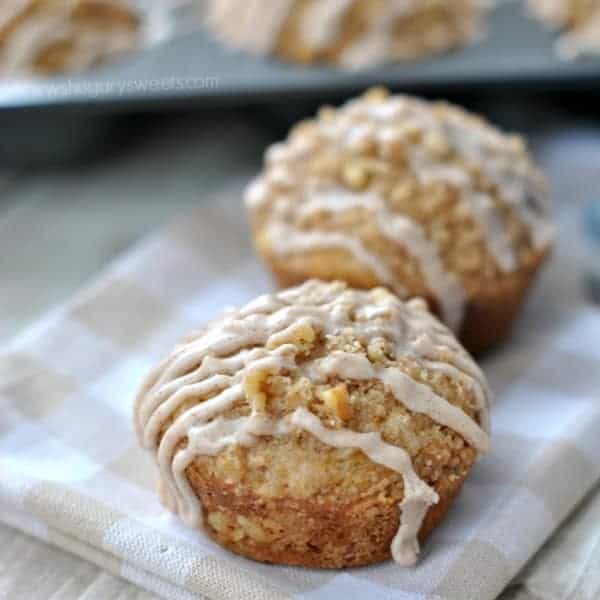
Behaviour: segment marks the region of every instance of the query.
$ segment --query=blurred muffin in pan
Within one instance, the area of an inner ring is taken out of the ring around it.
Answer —
[[[207,0],[207,23],[209,28],[228,45],[257,54],[272,54],[288,61],[303,63],[325,62],[352,68],[362,68],[393,61],[410,60],[441,52],[470,43],[482,28],[483,4],[478,0],[274,0],[267,2],[260,0]]]
[[[586,53],[600,53],[600,0],[528,0],[528,6],[531,14],[551,28],[559,29],[564,32],[557,41],[556,47],[558,54],[563,58],[570,59]]]
[[[443,102],[432,103],[405,96],[391,96],[377,88],[337,109],[323,108],[317,117],[294,126],[287,140],[267,149],[264,171],[248,188],[245,196],[259,252],[283,287],[312,278],[347,281],[352,287],[369,288],[384,284],[402,297],[425,297],[433,310],[458,334],[468,349],[478,353],[505,336],[521,305],[534,276],[550,250],[552,232],[545,181],[532,162],[521,137],[504,134],[480,118]]]
[[[3,0],[0,4],[0,77],[15,77],[27,75],[47,75],[81,71],[117,55],[133,49],[138,43],[139,22],[138,17],[128,4],[120,0]]]
[[[370,564],[392,557],[404,567],[415,563],[420,543],[442,520],[479,454],[488,448],[488,412],[490,396],[484,376],[453,335],[428,310],[423,300],[415,299],[405,303],[383,288],[367,291],[352,290],[342,283],[310,281],[299,287],[258,298],[240,310],[231,310],[202,331],[192,334],[149,374],[136,399],[135,422],[141,444],[155,455],[160,470],[162,501],[189,526],[203,529],[220,544],[237,553],[263,562],[333,568]]]

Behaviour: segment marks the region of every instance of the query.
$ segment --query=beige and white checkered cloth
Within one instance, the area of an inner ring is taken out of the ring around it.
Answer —
[[[600,477],[600,312],[579,297],[577,271],[569,240],[561,245],[509,343],[483,363],[498,397],[493,412],[493,451],[477,464],[456,504],[423,548],[421,563],[415,569],[402,569],[392,562],[344,571],[323,571],[262,565],[229,554],[199,533],[188,530],[160,506],[155,489],[156,478],[151,458],[138,449],[132,427],[132,396],[142,376],[189,329],[199,325],[228,305],[241,303],[273,286],[252,253],[238,200],[220,198],[169,229],[142,242],[75,299],[16,338],[0,358],[0,520],[90,560],[166,598],[256,599],[388,599],[487,600],[498,594]]]

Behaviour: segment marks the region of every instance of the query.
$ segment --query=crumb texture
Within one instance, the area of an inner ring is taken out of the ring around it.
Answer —
[[[422,299],[403,302],[382,287],[369,291],[352,290],[342,282],[327,283],[314,280],[276,294],[261,296],[240,310],[230,310],[204,330],[190,336],[148,376],[136,398],[135,424],[141,443],[155,454],[160,471],[164,503],[192,527],[204,526],[209,534],[228,548],[261,561],[330,567],[366,564],[392,556],[403,566],[415,563],[420,539],[441,519],[477,457],[488,448],[488,414],[490,395],[484,376],[450,331],[430,313]]]

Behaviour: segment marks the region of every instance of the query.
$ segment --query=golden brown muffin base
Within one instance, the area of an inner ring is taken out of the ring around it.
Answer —
[[[205,530],[214,541],[235,553],[260,562],[310,567],[333,568],[364,566],[391,559],[391,543],[398,530],[400,519],[399,504],[403,497],[367,498],[347,505],[323,504],[293,498],[261,499],[253,495],[237,495],[235,487],[215,479],[205,480],[192,465],[186,472],[191,485],[202,502],[205,518]],[[464,484],[464,478],[457,478],[453,481],[446,479],[433,485],[440,497],[439,502],[430,508],[423,522],[419,535],[421,543],[442,520]],[[229,523],[219,531],[210,524],[216,512],[222,515],[219,520]]]
[[[467,290],[467,299],[463,321],[458,337],[470,353],[479,354],[489,349],[504,339],[508,335],[526,297],[535,276],[549,254],[551,249],[547,248],[532,256],[529,261],[518,270],[506,275],[500,280],[490,283],[486,282],[475,288]],[[346,281],[350,286],[361,289],[368,289],[384,284],[361,268],[353,268],[354,261],[333,261],[319,260],[317,256],[309,257],[298,255],[291,257],[277,257],[268,252],[267,248],[261,248],[261,254],[274,276],[278,284],[283,288],[299,284],[311,278]],[[424,297],[433,311],[440,317],[436,299],[421,291],[418,295]]]
[[[517,271],[505,277],[493,286],[482,286],[475,290],[467,303],[464,318],[459,337],[468,350],[475,354],[482,353],[503,340],[508,336],[525,300],[538,271],[550,253],[549,248],[537,253],[530,262]]]

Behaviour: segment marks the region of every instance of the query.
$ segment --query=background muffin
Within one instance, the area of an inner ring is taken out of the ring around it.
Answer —
[[[209,0],[207,24],[226,44],[255,53],[270,53],[290,61],[308,63],[324,61],[350,67],[364,67],[388,61],[413,59],[469,43],[480,29],[483,4],[475,0],[276,0],[267,3],[261,0]]]
[[[297,124],[285,142],[267,149],[264,172],[247,188],[246,199],[256,237],[256,247],[282,285],[291,285],[313,277],[327,280],[342,279],[361,289],[385,284],[402,297],[423,296],[450,327],[457,331],[468,348],[478,352],[504,336],[520,307],[533,276],[549,250],[552,231],[548,218],[548,201],[543,178],[532,164],[522,138],[503,134],[479,118],[447,103],[431,103],[404,96],[389,96],[382,90],[374,90],[336,110],[324,107],[316,119]]]
[[[100,62],[113,55],[130,50],[136,45],[139,24],[137,17],[126,3],[119,0],[3,0],[0,9],[0,76],[11,76],[27,74],[49,74],[82,70]]]
[[[421,539],[437,525],[460,489],[479,452],[486,451],[489,394],[483,375],[449,331],[428,312],[419,298],[405,304],[383,288],[366,292],[351,290],[345,284],[311,281],[297,288],[261,297],[238,311],[232,310],[200,332],[192,335],[149,375],[136,400],[136,427],[142,444],[157,455],[164,503],[192,527],[204,526],[211,537],[231,550],[260,561],[323,567],[341,567],[373,563],[393,556],[402,565],[414,564]]]
[[[567,32],[558,39],[556,47],[559,54],[565,58],[573,58],[580,54],[591,52],[600,52],[600,0],[528,0],[528,6],[531,13],[550,27],[563,30]]]

